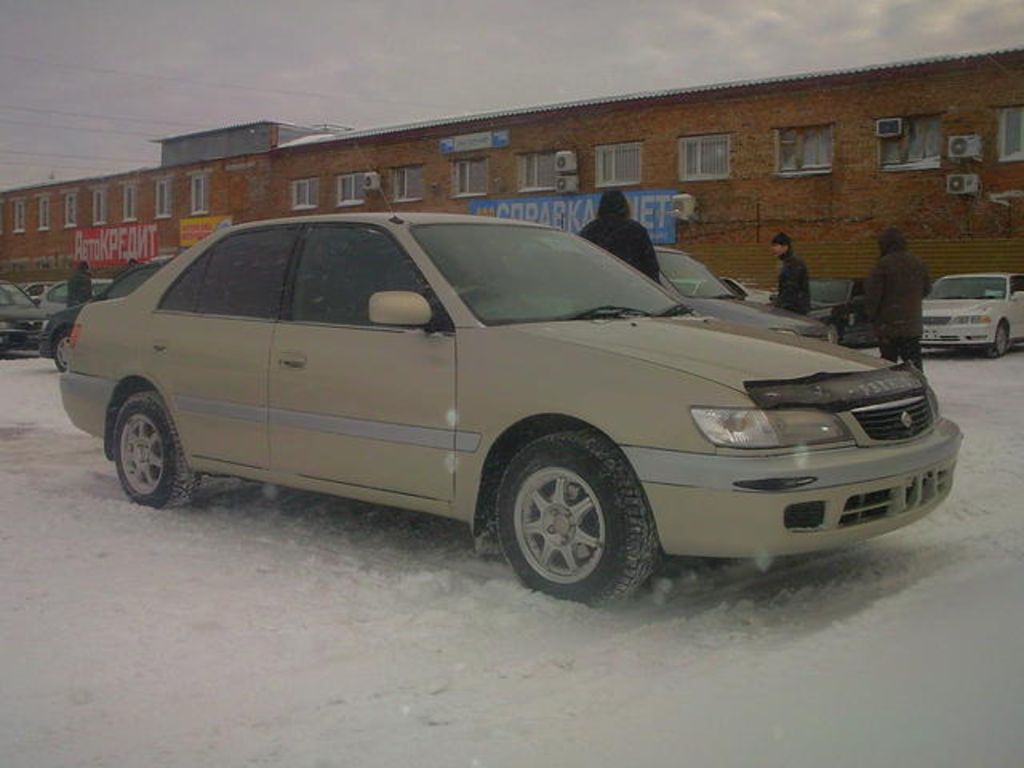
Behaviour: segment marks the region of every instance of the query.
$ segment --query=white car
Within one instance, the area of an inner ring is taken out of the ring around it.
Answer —
[[[991,358],[1002,357],[1014,342],[1024,340],[1024,274],[1006,273],[978,273],[946,276],[936,281],[923,306],[923,333],[921,343],[923,347],[962,347],[982,350]]]
[[[38,297],[39,299],[37,305],[48,317],[68,307],[68,284],[66,280],[54,284]],[[92,278],[92,285],[93,296],[100,294],[113,280],[106,278]]]

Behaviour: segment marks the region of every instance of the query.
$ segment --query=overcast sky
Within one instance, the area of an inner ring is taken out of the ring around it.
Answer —
[[[160,150],[150,139],[261,119],[309,124],[326,122],[361,128],[599,96],[817,71],[1024,45],[1023,0],[799,0],[757,3],[751,0],[505,0],[365,0],[162,0],[0,0],[0,189],[156,165]]]

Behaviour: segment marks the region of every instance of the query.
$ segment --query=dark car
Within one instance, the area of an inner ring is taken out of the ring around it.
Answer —
[[[0,353],[11,351],[35,350],[38,345],[45,315],[19,286],[5,281],[0,281]]]
[[[80,304],[57,311],[50,315],[38,341],[39,352],[41,356],[53,359],[58,370],[63,372],[67,369],[71,331],[82,308],[89,302]],[[161,258],[130,268],[119,275],[89,301],[99,301],[127,296],[157,271],[169,259]]]
[[[683,304],[696,313],[734,323],[830,341],[836,341],[830,334],[830,327],[821,322],[801,315],[762,304],[746,302],[739,297],[704,264],[686,253],[668,248],[656,248],[662,283],[681,296]]]
[[[851,347],[868,347],[878,345],[873,326],[865,312],[865,299],[864,282],[863,278],[827,277],[828,278],[810,278],[811,309],[809,316],[826,323],[835,329],[839,344]]]

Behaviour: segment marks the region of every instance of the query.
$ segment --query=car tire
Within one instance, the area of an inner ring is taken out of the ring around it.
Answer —
[[[200,479],[188,466],[177,431],[159,395],[153,391],[145,391],[129,396],[119,410],[115,424],[113,446],[114,459],[120,481],[127,495],[137,503],[158,508],[189,503]]]
[[[558,598],[593,604],[627,597],[649,578],[660,551],[655,524],[644,491],[622,451],[601,435],[588,431],[554,433],[537,439],[522,447],[509,463],[500,482],[496,499],[499,538],[504,554],[526,586]]]
[[[985,351],[988,358],[993,359],[1001,357],[1006,354],[1010,346],[1009,329],[1008,325],[1005,320],[1000,320],[995,333],[993,343],[987,347]]]
[[[63,328],[55,334],[51,343],[51,348],[53,352],[53,359],[55,366],[59,372],[63,373],[67,371],[69,366],[71,349],[70,340],[70,329]]]

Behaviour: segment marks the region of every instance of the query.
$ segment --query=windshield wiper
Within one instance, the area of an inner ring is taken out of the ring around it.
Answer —
[[[570,316],[563,319],[572,320],[609,319],[640,316],[649,317],[650,313],[644,310],[628,307],[612,305],[601,305]]]
[[[685,304],[681,303],[677,303],[660,312],[655,315],[657,317],[668,317],[693,314],[693,310]]]

